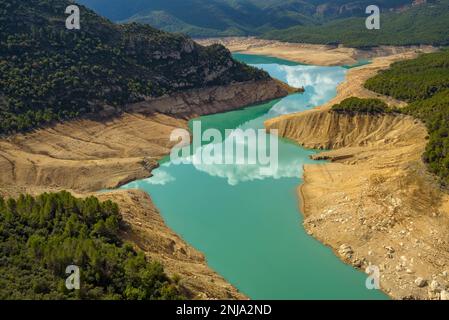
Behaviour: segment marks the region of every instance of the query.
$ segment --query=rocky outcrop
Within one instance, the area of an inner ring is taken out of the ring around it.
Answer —
[[[254,81],[243,83],[236,83],[231,85],[189,90],[185,92],[154,99],[150,99],[134,104],[127,106],[126,111],[148,114],[155,113],[162,113],[177,117],[189,118],[197,116],[223,112],[232,110],[253,104],[283,97],[287,95],[295,90],[278,81],[270,79],[271,80]]]

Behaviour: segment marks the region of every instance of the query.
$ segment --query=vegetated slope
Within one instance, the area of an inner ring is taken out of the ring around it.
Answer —
[[[239,0],[100,0],[78,0],[101,14],[116,21],[135,21],[149,24],[167,31],[178,31],[197,37],[257,35],[273,30],[282,29],[299,25],[309,25],[337,18],[363,15],[367,6],[373,4],[378,4],[385,9],[396,8],[412,4],[410,0],[380,0],[374,1],[366,0]]]
[[[166,275],[162,266],[156,262],[148,262],[142,253],[137,253],[131,246],[122,242],[119,237],[120,230],[124,228],[118,206],[111,201],[99,202],[97,198],[76,199],[65,191],[54,194],[43,194],[37,197],[22,195],[17,200],[0,198],[0,270],[2,275],[0,279],[0,299],[145,299],[179,299],[183,297],[177,284]],[[68,265],[77,265],[80,270],[80,290],[68,290],[65,285],[65,281],[68,276],[65,272]]]
[[[344,99],[341,103],[333,105],[331,108],[332,111],[343,114],[369,114],[373,115],[378,114],[383,114],[392,112],[392,111],[385,102],[379,99],[363,99],[355,97]]]
[[[423,158],[428,164],[431,171],[440,177],[443,185],[449,186],[449,50],[430,54],[425,54],[413,60],[394,63],[389,70],[384,71],[366,82],[365,87],[379,93],[389,95],[410,102],[404,111],[421,119],[426,125],[429,131],[430,138]]]
[[[119,110],[125,104],[140,101],[147,97],[153,97],[182,90],[270,78],[268,74],[233,60],[228,50],[221,46],[201,47],[185,36],[166,33],[147,26],[135,24],[118,26],[81,6],[81,30],[68,30],[65,26],[65,8],[72,3],[66,0],[0,0],[0,134],[29,129],[56,120],[64,120],[88,113],[96,113],[104,109]]]
[[[367,16],[363,17],[353,17],[333,20],[320,25],[306,26],[298,26],[282,30],[277,30],[265,33],[263,37],[269,39],[276,39],[281,41],[315,43],[322,44],[342,44],[352,47],[365,47],[383,45],[417,45],[421,44],[436,45],[445,45],[449,44],[449,0],[433,0],[421,5],[399,12],[386,12],[381,15],[381,30],[368,30],[365,25],[365,20]]]

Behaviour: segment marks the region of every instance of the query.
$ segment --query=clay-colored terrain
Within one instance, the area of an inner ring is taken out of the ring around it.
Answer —
[[[435,50],[430,47],[401,47],[383,46],[369,50],[362,50],[340,46],[307,44],[282,42],[274,40],[269,40],[259,39],[252,37],[227,37],[223,38],[216,38],[198,39],[197,42],[203,45],[210,45],[216,43],[222,44],[231,51],[249,54],[263,55],[275,57],[306,64],[326,66],[355,65],[359,60],[368,59],[419,50],[430,51]]]
[[[27,134],[20,134],[0,139],[0,196],[16,196],[20,193],[36,194],[48,191],[68,190],[80,197],[93,194],[103,199],[111,199],[119,204],[121,212],[130,229],[124,234],[124,238],[131,241],[151,258],[161,261],[169,275],[180,275],[183,286],[189,290],[189,297],[203,299],[241,299],[245,297],[207,266],[204,256],[186,243],[168,228],[149,197],[142,192],[136,191],[119,191],[104,193],[95,193],[103,189],[117,187],[133,180],[149,177],[160,159],[169,153],[171,148],[177,142],[170,141],[170,135],[175,128],[187,128],[187,119],[200,115],[226,111],[285,96],[293,89],[277,81],[261,81],[188,91],[167,97],[149,100],[127,107],[125,112],[121,116],[108,119],[85,119],[59,124]]]
[[[117,118],[102,122],[90,120],[80,120],[56,125],[51,128],[40,130],[30,134],[13,136],[7,139],[0,140],[0,166],[2,174],[0,178],[0,185],[5,188],[14,187],[21,187],[31,189],[35,187],[63,188],[80,191],[92,191],[107,188],[112,188],[135,179],[144,178],[150,176],[151,171],[157,164],[157,160],[169,152],[171,144],[168,138],[172,130],[179,127],[186,127],[186,121],[159,114],[148,116],[127,113]]]
[[[421,157],[425,147],[427,132],[425,126],[417,120],[403,115],[355,116],[338,114],[330,111],[330,106],[350,96],[369,97],[379,97],[391,104],[397,104],[394,100],[379,96],[363,88],[364,81],[389,65],[393,61],[405,57],[395,56],[373,60],[373,64],[350,70],[346,82],[339,87],[338,97],[325,106],[308,112],[280,117],[266,122],[267,129],[279,129],[279,134],[292,139],[309,148],[333,149],[316,155],[316,159],[329,159],[330,163],[304,166],[304,184],[298,190],[305,218],[304,225],[309,233],[333,249],[344,261],[364,270],[370,264],[380,267],[382,289],[394,299],[449,299],[447,289],[449,285],[449,195],[441,190],[433,177],[427,171]]]

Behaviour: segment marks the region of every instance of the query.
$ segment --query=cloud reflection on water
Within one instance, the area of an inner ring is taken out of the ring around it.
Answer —
[[[338,84],[344,80],[346,69],[339,67],[328,67],[308,66],[302,65],[290,66],[271,64],[256,66],[269,72],[272,76],[284,81],[294,87],[304,87],[306,91],[302,94],[297,94],[286,97],[273,106],[271,110],[264,116],[249,121],[238,127],[242,129],[253,128],[257,129],[263,127],[263,121],[279,115],[303,111],[325,103],[335,95]],[[267,174],[261,174],[259,165],[247,164],[248,160],[243,164],[206,164],[193,161],[192,155],[186,159],[189,165],[193,165],[196,169],[209,175],[226,179],[228,184],[235,185],[242,182],[272,178],[276,179],[298,177],[302,176],[302,167],[305,162],[312,162],[307,158],[312,152],[295,147],[283,141],[279,141],[279,161],[276,170],[272,170]],[[164,166],[154,171],[155,176],[147,181],[153,184],[165,184],[175,180],[166,170]],[[258,146],[245,144],[246,154]],[[193,157],[197,157],[204,149],[199,149]],[[211,148],[210,144],[201,148]],[[222,157],[222,153],[214,156]],[[167,163],[168,168],[173,164]],[[226,152],[224,146],[222,152]]]

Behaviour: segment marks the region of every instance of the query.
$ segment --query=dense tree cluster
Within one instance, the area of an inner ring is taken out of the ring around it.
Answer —
[[[347,114],[381,114],[388,113],[392,111],[385,102],[378,99],[363,99],[355,97],[351,97],[344,100],[340,103],[332,106],[331,110],[338,113]]]
[[[108,110],[119,111],[124,104],[140,101],[146,96],[153,97],[187,89],[269,78],[268,74],[233,60],[228,50],[217,45],[206,48],[198,45],[186,36],[169,34],[147,26],[135,24],[116,25],[81,6],[81,30],[68,30],[65,26],[65,8],[72,3],[67,0],[0,0],[0,134],[26,130],[56,120],[65,120],[88,113],[96,113],[109,106]]]
[[[165,274],[162,266],[156,262],[149,262],[142,253],[137,253],[130,245],[122,243],[119,237],[119,232],[122,227],[118,206],[110,201],[101,202],[96,198],[77,199],[67,192],[49,194],[45,193],[37,197],[22,195],[17,199],[0,199],[0,299],[161,299],[182,299],[178,285]],[[65,272],[67,265],[75,265],[80,268],[81,286],[80,290],[70,291],[65,287],[65,280],[68,276]]]
[[[437,53],[421,55],[419,58],[407,61],[401,61],[393,64],[390,69],[384,71],[374,78],[367,80],[365,87],[373,91],[386,95],[392,96],[398,99],[410,102],[426,99],[445,89],[449,89],[449,51],[445,50]]]
[[[393,64],[389,70],[384,71],[366,82],[365,86],[371,90],[410,102],[408,106],[402,111],[420,119],[426,124],[429,132],[429,141],[423,158],[428,164],[431,171],[440,177],[443,185],[449,186],[449,49],[435,53],[422,55],[416,59],[408,61],[404,61]]]

